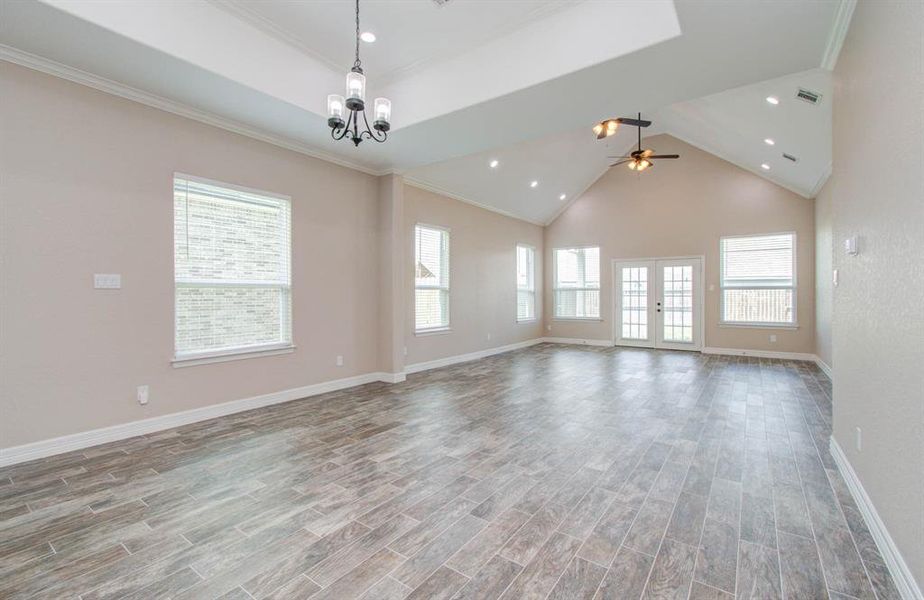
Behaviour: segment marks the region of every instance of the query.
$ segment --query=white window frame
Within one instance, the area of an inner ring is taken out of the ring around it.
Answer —
[[[518,312],[516,315],[516,323],[523,323],[533,322],[537,320],[537,315],[538,309],[537,305],[536,284],[536,250],[534,246],[523,243],[517,243],[515,247],[515,274],[516,296],[515,310],[518,310],[518,299],[520,292],[527,292],[531,293],[533,298],[532,307],[532,315],[525,318],[520,318]],[[531,267],[530,288],[520,288],[518,280],[519,270],[519,248],[524,248],[529,250],[531,254]]]
[[[450,333],[451,327],[451,228],[420,222],[416,222],[412,233],[414,249],[412,272],[414,279],[414,334],[420,336],[428,335]],[[444,286],[438,285],[428,285],[418,286],[416,280],[417,253],[416,240],[416,233],[418,228],[424,228],[441,231],[446,234],[446,261],[448,276],[448,284]],[[446,310],[447,318],[446,324],[434,327],[422,328],[416,328],[416,298],[417,290],[433,290],[431,289],[445,290],[447,302]]]
[[[176,275],[176,259],[174,255],[174,288],[173,292],[174,306],[174,354],[171,363],[176,368],[251,358],[292,353],[296,348],[294,341],[294,299],[292,291],[292,260],[293,256],[292,215],[292,205],[290,196],[196,176],[174,171],[171,181],[171,192],[177,179],[209,185],[283,201],[289,204],[289,243],[288,282],[284,284],[272,282],[234,280],[230,281],[178,279]],[[205,351],[180,353],[176,352],[178,310],[176,304],[176,291],[178,287],[197,285],[245,287],[280,287],[288,290],[290,309],[289,317],[287,321],[289,342],[232,347]]]
[[[553,320],[560,321],[603,321],[602,314],[602,264],[598,275],[601,279],[599,287],[595,288],[583,287],[585,288],[561,288],[557,287],[558,281],[557,272],[558,266],[558,262],[556,258],[556,252],[560,250],[571,250],[595,248],[599,251],[601,264],[603,260],[602,255],[601,246],[597,244],[589,244],[587,245],[571,245],[552,248],[552,256],[551,256],[553,272],[552,287],[553,287],[552,304]],[[598,303],[599,313],[596,317],[570,317],[557,315],[558,305],[556,301],[556,295],[559,290],[590,291],[598,291],[601,295]]]
[[[719,306],[719,327],[782,329],[798,330],[798,278],[797,235],[795,231],[782,231],[753,234],[722,236],[719,243],[719,285],[720,289]],[[748,287],[732,286],[727,289],[754,290],[791,289],[793,298],[792,323],[782,323],[751,321],[726,321],[724,307],[725,303],[724,248],[724,241],[729,239],[755,238],[787,235],[792,236],[792,286],[760,286]]]

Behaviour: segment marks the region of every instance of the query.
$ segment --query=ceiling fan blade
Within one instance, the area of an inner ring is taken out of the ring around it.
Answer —
[[[612,167],[620,165],[632,161],[632,159],[627,159],[625,160],[621,160],[617,162],[610,165],[610,167]]]
[[[622,118],[615,119],[622,124],[639,127],[647,127],[651,125],[651,121],[631,118]]]
[[[676,159],[680,157],[678,154],[673,154],[669,155],[651,155],[647,156],[647,158],[652,159]]]
[[[625,159],[632,158],[632,156],[630,155],[623,155],[619,156],[607,156],[607,158],[614,159]]]

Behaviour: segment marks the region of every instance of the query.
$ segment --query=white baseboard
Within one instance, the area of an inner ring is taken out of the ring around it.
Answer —
[[[584,345],[604,347],[610,347],[615,345],[611,340],[601,339],[586,339],[574,338],[552,337],[546,337],[541,339],[542,342],[549,343],[567,344],[576,345]]]
[[[816,354],[815,358],[815,362],[819,369],[824,372],[827,377],[833,381],[833,371],[832,367],[825,362],[818,356]]]
[[[541,338],[525,341],[464,354],[458,355],[412,364],[405,367],[405,373],[409,374],[475,360],[489,356],[524,348],[538,344],[545,340]]]
[[[743,349],[727,348],[704,347],[702,351],[705,354],[709,354],[753,357],[808,361],[815,362],[817,357],[813,354],[809,353],[804,353],[773,351]]]
[[[131,422],[7,448],[0,448],[0,467],[29,461],[159,431],[227,415],[379,381],[394,383],[404,381],[404,373],[388,373],[374,372],[366,374],[289,389],[262,395]]]
[[[909,567],[900,553],[864,488],[860,480],[837,441],[831,435],[830,442],[830,451],[839,471],[860,511],[901,596],[905,600],[924,600],[921,589],[917,585]]]

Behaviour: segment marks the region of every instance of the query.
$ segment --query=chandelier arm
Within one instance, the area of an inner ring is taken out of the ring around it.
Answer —
[[[332,139],[338,141],[343,139],[349,132],[351,122],[353,121],[354,115],[353,111],[350,111],[350,115],[346,123],[342,128],[332,129],[331,132]],[[341,133],[337,134],[338,130]]]
[[[384,142],[387,137],[387,132],[379,132],[384,135],[380,138],[375,134],[379,131],[369,127],[367,116],[364,110],[363,112],[363,119],[365,124],[366,130],[364,133],[370,138],[378,142]]]

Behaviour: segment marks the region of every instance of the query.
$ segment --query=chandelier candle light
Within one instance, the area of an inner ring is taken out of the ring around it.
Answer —
[[[360,36],[359,13],[359,0],[356,0],[356,35],[355,60],[352,68],[346,77],[346,97],[336,94],[329,95],[327,99],[328,117],[328,124],[331,128],[332,139],[341,140],[348,136],[356,147],[365,137],[379,142],[384,142],[390,129],[391,103],[387,98],[375,98],[373,108],[373,123],[371,129],[365,112],[365,90],[366,82],[359,55]],[[364,130],[360,130],[359,124],[360,114],[364,124]],[[350,113],[344,121],[345,110]]]

